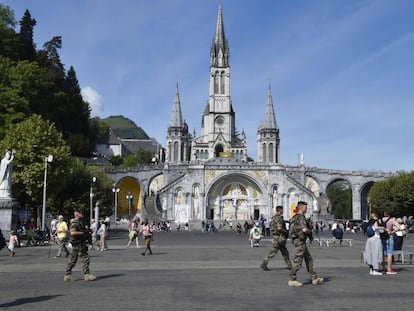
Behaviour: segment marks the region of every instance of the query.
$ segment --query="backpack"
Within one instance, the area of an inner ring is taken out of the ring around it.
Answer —
[[[391,237],[390,236],[387,230],[386,231],[386,226],[387,222],[392,218],[390,216],[386,221],[382,223],[382,225],[385,229],[384,230],[380,232],[380,239],[383,240],[387,240]]]
[[[366,233],[368,238],[374,236],[375,234],[375,230],[373,225],[369,225],[367,228],[367,229]]]

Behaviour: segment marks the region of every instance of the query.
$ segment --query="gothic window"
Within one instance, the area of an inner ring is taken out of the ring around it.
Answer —
[[[220,144],[218,144],[215,148],[215,157],[219,157],[221,152],[225,151],[223,150],[223,146]]]
[[[174,147],[173,147],[174,149],[172,159],[173,162],[177,162],[179,158],[178,159],[179,146],[178,142],[174,142]]]
[[[185,145],[183,141],[181,144],[180,161],[185,161]]]
[[[225,94],[225,72],[223,71],[221,72],[220,81],[220,92],[221,94]]]
[[[269,157],[268,157],[270,162],[275,162],[274,158],[274,154],[273,143],[270,143],[268,147]]]
[[[263,162],[267,162],[266,153],[266,144],[263,144],[262,146],[262,150]]]
[[[219,92],[219,72],[215,72],[214,77],[214,94],[218,94]]]
[[[172,145],[170,141],[168,144],[168,158],[171,163],[172,160]]]

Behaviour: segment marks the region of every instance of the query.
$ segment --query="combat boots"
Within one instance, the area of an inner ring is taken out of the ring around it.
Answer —
[[[263,263],[259,266],[263,269],[262,270],[266,271],[270,271],[270,270],[267,266],[267,264],[264,260]]]
[[[84,280],[87,281],[92,281],[96,280],[97,277],[95,275],[91,274],[85,274],[84,276]]]
[[[64,278],[64,282],[71,282],[76,280],[71,276],[73,275],[65,275]]]
[[[288,282],[288,286],[293,287],[302,287],[303,285],[303,283],[299,282],[296,280],[289,280]]]
[[[318,278],[312,279],[312,284],[316,286],[317,285],[323,284],[324,280],[324,279],[320,277],[316,277]]]

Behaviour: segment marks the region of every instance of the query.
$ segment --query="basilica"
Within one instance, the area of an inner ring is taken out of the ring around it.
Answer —
[[[115,207],[118,215],[131,214],[130,198],[133,197],[133,213],[145,218],[181,222],[199,222],[207,220],[229,220],[239,222],[272,216],[277,205],[284,206],[284,218],[290,218],[297,201],[306,201],[309,205],[307,217],[321,218],[330,216],[330,205],[325,193],[329,184],[338,180],[346,180],[351,185],[353,194],[353,219],[364,219],[368,214],[367,195],[372,184],[387,177],[378,173],[352,172],[311,168],[306,167],[302,158],[296,167],[280,164],[280,139],[270,85],[268,91],[267,102],[263,103],[263,120],[258,120],[257,135],[257,161],[248,160],[245,132],[239,133],[236,129],[236,113],[233,108],[231,94],[230,47],[225,35],[222,9],[220,4],[218,10],[214,37],[210,51],[208,97],[206,105],[201,114],[201,130],[199,136],[189,133],[188,126],[183,119],[178,83],[167,131],[166,154],[152,165],[145,165],[125,172],[114,169],[107,172],[120,190],[119,199]]]

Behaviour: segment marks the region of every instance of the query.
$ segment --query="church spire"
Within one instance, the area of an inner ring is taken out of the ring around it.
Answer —
[[[225,37],[224,28],[223,18],[222,13],[222,6],[220,1],[217,15],[215,35],[213,41],[210,54],[211,58],[210,65],[216,67],[229,67],[229,52],[228,43]]]
[[[274,110],[274,108],[270,83],[269,86],[269,93],[266,107],[264,119],[260,127],[260,129],[277,129],[277,125]]]
[[[177,81],[176,87],[176,91],[175,98],[172,111],[169,127],[184,127],[184,123],[182,115],[180,99],[179,92],[178,83]]]

